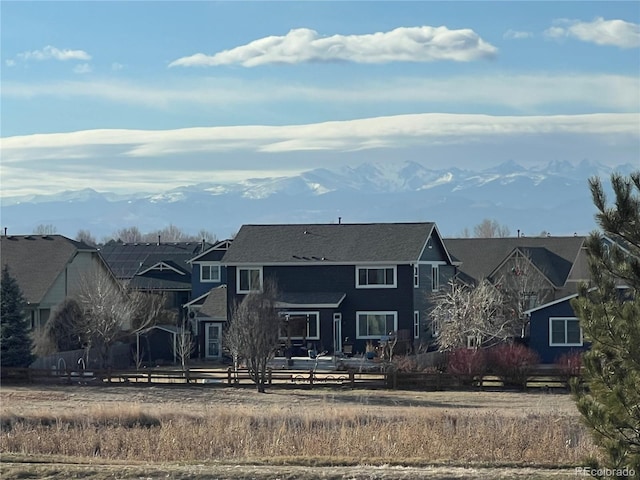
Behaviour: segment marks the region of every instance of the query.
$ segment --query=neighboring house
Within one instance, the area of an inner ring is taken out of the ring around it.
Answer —
[[[183,307],[191,300],[192,282],[192,268],[189,262],[194,256],[206,251],[211,245],[204,242],[136,243],[129,243],[111,242],[100,248],[100,252],[118,280],[129,289],[156,294],[164,294],[166,298],[166,307],[176,313],[176,320],[183,320],[184,314]]]
[[[555,363],[562,355],[575,351],[583,351],[588,348],[588,344],[584,342],[582,331],[579,321],[570,303],[572,299],[578,297],[577,293],[529,310],[525,312],[530,318],[530,328],[529,347],[535,350],[539,355],[542,363]]]
[[[548,237],[467,238],[461,239],[445,239],[445,243],[454,260],[458,263],[458,279],[470,285],[476,285],[485,279],[503,291],[517,297],[519,308],[518,315],[524,315],[524,311],[572,294],[576,292],[580,283],[587,281],[589,277],[585,244],[586,237]]]
[[[260,289],[266,279],[276,280],[280,294],[277,304],[287,328],[281,328],[281,342],[291,341],[304,347],[331,352],[347,351],[364,352],[367,342],[377,343],[393,332],[408,345],[430,340],[427,312],[432,294],[440,290],[455,273],[455,267],[435,223],[415,223],[243,225],[221,262],[227,267],[227,310],[247,293]]]
[[[61,235],[5,235],[0,237],[0,259],[2,266],[7,265],[11,274],[17,281],[27,302],[26,311],[32,329],[43,327],[57,306],[65,299],[79,293],[81,284],[89,281],[98,274],[104,273],[113,278],[108,266],[100,255],[97,249],[84,243],[72,240]]]

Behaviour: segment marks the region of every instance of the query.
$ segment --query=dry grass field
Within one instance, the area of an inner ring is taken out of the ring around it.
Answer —
[[[152,478],[352,479],[491,478],[576,478],[574,468],[596,452],[569,395],[499,392],[417,392],[377,390],[274,389],[263,395],[247,388],[98,386],[1,386],[0,395],[2,478]]]

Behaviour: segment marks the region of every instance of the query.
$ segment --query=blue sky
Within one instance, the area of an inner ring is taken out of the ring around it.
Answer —
[[[319,167],[335,167],[371,160],[386,162],[414,160],[433,168],[486,168],[511,159],[528,167],[558,160],[577,162],[586,159],[611,165],[640,162],[640,11],[639,2],[185,2],[1,2],[2,197],[89,187],[102,191],[153,191],[205,181],[224,182],[259,176],[283,175]]]

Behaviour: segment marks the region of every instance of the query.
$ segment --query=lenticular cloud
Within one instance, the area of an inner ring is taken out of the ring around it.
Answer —
[[[304,28],[294,29],[284,36],[271,36],[262,38],[245,45],[211,55],[199,53],[175,60],[168,66],[214,66],[238,64],[247,67],[278,63],[329,62],[344,61],[358,63],[422,62],[449,60],[464,62],[494,57],[497,51],[495,47],[481,39],[477,33],[469,29],[450,30],[443,26],[437,27],[423,26],[421,27],[402,27],[388,32],[360,35],[335,35],[328,37],[321,37],[316,31]]]

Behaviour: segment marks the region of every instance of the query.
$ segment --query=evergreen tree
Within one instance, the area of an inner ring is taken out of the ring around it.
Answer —
[[[1,298],[0,325],[0,346],[1,356],[0,360],[3,367],[27,367],[33,362],[32,347],[32,341],[28,331],[28,326],[24,314],[25,301],[21,290],[16,280],[11,276],[7,264],[3,268],[0,282]]]
[[[611,178],[615,202],[613,207],[609,207],[600,181],[596,178],[590,179],[590,187],[594,203],[600,213],[595,216],[603,233],[592,233],[587,242],[592,282],[590,286],[583,286],[578,297],[572,304],[580,320],[585,339],[591,343],[591,350],[584,355],[584,388],[574,384],[574,393],[578,408],[585,422],[592,430],[595,441],[602,447],[606,457],[605,463],[601,465],[594,461],[591,467],[598,469],[601,477],[614,477],[626,467],[625,476],[634,471],[633,478],[640,478],[640,172],[636,172],[627,177],[614,173]]]

